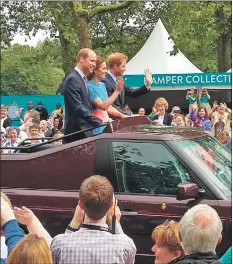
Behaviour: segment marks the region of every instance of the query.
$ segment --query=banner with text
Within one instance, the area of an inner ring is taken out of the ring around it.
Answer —
[[[165,87],[186,86],[231,86],[232,84],[232,73],[230,72],[219,72],[217,73],[207,73],[185,74],[154,74],[152,75],[153,79],[152,87],[162,87],[167,88]],[[124,78],[126,84],[131,87],[139,87],[145,82],[144,77],[144,75],[125,75]]]

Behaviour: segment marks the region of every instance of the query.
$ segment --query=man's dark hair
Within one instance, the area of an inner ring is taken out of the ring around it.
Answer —
[[[219,102],[217,103],[220,104],[224,104],[225,102],[224,98],[220,98]]]

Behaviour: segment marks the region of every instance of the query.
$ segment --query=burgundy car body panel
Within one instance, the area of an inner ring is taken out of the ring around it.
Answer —
[[[84,179],[89,176],[94,174],[95,141],[68,148],[60,147],[55,150],[53,149],[45,150],[30,154],[18,154],[14,155],[10,154],[2,155],[1,178],[1,186],[4,187],[19,188],[42,189],[77,190]],[[68,176],[70,180],[66,180]]]
[[[153,241],[147,238],[150,237],[153,230],[156,226],[164,222],[168,219],[170,220],[179,221],[186,211],[192,207],[197,204],[208,204],[214,208],[219,212],[219,203],[215,200],[205,200],[205,199],[178,201],[176,197],[147,195],[118,195],[117,197],[122,212],[126,211],[129,212],[134,212],[138,214],[134,216],[122,216],[122,221],[123,229],[128,231],[128,233],[136,242],[140,236],[140,243],[136,245],[139,253],[146,254],[151,254],[150,250],[153,244]]]

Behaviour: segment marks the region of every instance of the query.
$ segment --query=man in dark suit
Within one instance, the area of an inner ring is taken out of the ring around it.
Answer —
[[[101,120],[97,118],[92,115],[92,107],[90,99],[89,92],[87,86],[87,78],[93,71],[96,65],[96,61],[97,57],[94,51],[90,49],[85,48],[80,50],[77,56],[77,64],[74,70],[68,75],[64,81],[63,86],[63,90],[65,106],[65,135],[80,131],[85,129],[98,127],[102,122]],[[65,138],[65,142],[67,143],[71,142],[88,137],[93,135],[92,129],[87,132],[79,133],[73,136]]]
[[[107,60],[108,66],[108,72],[106,73],[106,77],[102,81],[105,85],[107,90],[108,96],[112,95],[116,88],[116,84],[117,78],[123,76],[126,69],[127,57],[125,54],[121,53],[112,53],[112,54],[108,56]],[[113,106],[119,110],[119,111],[125,115],[130,115],[132,114],[128,111],[123,110],[124,104],[124,100],[125,96],[134,97],[138,97],[149,92],[150,90],[150,86],[152,83],[152,76],[148,69],[145,72],[145,74],[146,84],[139,88],[135,89],[129,87],[125,85],[121,93],[115,101]]]

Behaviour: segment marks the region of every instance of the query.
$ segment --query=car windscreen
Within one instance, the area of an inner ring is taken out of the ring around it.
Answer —
[[[186,140],[177,142],[179,146],[192,160],[209,178],[221,191],[227,198],[231,197],[232,186],[231,173],[232,169],[231,152],[227,148],[214,138],[208,135],[200,138]]]

